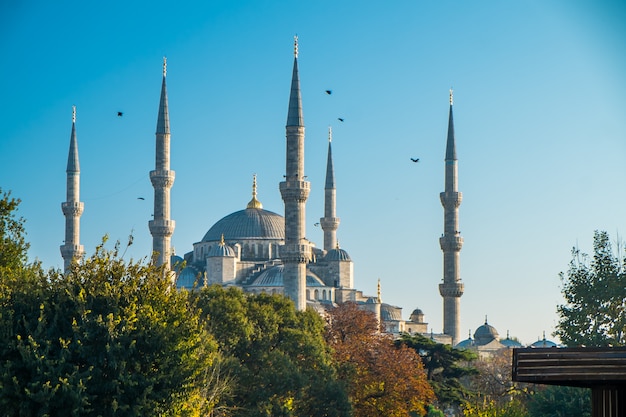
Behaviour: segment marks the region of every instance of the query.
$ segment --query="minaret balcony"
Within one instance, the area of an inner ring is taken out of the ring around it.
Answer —
[[[457,298],[462,296],[464,292],[464,284],[460,282],[454,283],[440,283],[439,286],[440,295],[443,297],[455,297]]]
[[[84,250],[84,246],[79,244],[65,244],[60,247],[60,248],[62,256],[64,259],[74,257],[79,257],[83,255],[85,251]]]
[[[150,172],[150,179],[153,187],[158,188],[167,188],[165,189],[171,188],[174,182],[175,178],[175,172],[171,170],[154,170]]]
[[[336,217],[322,217],[324,218],[320,218],[320,224],[322,229],[325,230],[336,230],[338,227],[340,223],[340,218]]]
[[[62,205],[62,210],[64,215],[67,216],[79,216],[83,213],[84,207],[84,203],[82,202],[74,201],[71,201],[67,202],[63,202]]]
[[[283,262],[288,263],[307,263],[311,261],[312,257],[312,253],[311,248],[309,244],[286,244],[280,247],[280,257]]]
[[[284,181],[279,184],[279,187],[283,201],[296,201],[301,203],[306,201],[309,195],[310,191],[310,182],[306,181]]]
[[[441,203],[445,209],[455,209],[459,207],[462,201],[462,192],[441,192],[440,197]]]
[[[464,241],[463,237],[456,235],[445,235],[439,238],[440,246],[443,252],[456,252],[460,251],[463,245]]]
[[[175,220],[160,220],[157,219],[149,221],[149,229],[152,235],[155,236],[165,237],[170,236],[173,234],[175,227]]]

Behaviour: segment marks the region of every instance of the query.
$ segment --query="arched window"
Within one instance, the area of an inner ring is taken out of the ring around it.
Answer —
[[[317,300],[319,299],[319,291],[316,289],[314,292],[314,299]]]
[[[324,300],[328,299],[326,297],[326,290],[323,290],[323,300]]]

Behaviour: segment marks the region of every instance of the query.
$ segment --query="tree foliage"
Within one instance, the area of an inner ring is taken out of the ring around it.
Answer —
[[[417,334],[404,334],[395,343],[405,345],[416,351],[420,355],[426,371],[428,380],[432,386],[437,399],[440,405],[459,405],[472,395],[471,391],[461,383],[463,378],[477,374],[477,370],[469,364],[477,358],[476,354],[468,350],[456,349],[449,345],[439,343],[427,337]]]
[[[217,354],[217,345],[200,324],[199,317],[189,305],[186,293],[174,292],[158,267],[131,262],[127,263],[118,258],[117,251],[107,251],[101,245],[92,257],[74,265],[68,275],[55,271],[26,274],[2,273],[1,280],[4,289],[0,295],[0,332],[3,342],[0,346],[0,408],[6,416],[38,415],[43,416],[196,415],[212,406],[200,398],[203,394],[199,389],[206,380],[205,370],[210,369]]]
[[[230,371],[235,383],[232,398],[227,404],[234,416],[348,416],[351,409],[343,383],[337,377],[332,356],[324,340],[324,322],[318,314],[312,311],[297,312],[292,302],[285,297],[265,294],[254,295],[246,294],[236,288],[224,289],[218,285],[200,289],[195,296],[205,324],[215,337],[222,352],[232,358]]]
[[[428,382],[421,358],[414,350],[402,344],[396,346],[390,337],[380,332],[380,327],[373,313],[359,309],[355,303],[345,303],[333,309],[330,314],[329,325],[326,338],[332,348],[339,367],[340,378],[346,382],[356,417],[383,416],[408,416],[411,412],[420,415],[426,414],[426,406],[434,400],[434,394]]]
[[[27,261],[27,253],[29,246],[25,239],[25,230],[24,226],[25,220],[20,217],[15,217],[21,200],[12,198],[10,192],[4,192],[0,187],[0,273],[17,269],[24,267]]]
[[[626,274],[625,270],[626,260],[621,253],[614,254],[607,232],[595,231],[593,245],[594,252],[592,258],[575,248],[572,251],[572,259],[566,274],[561,273],[562,291],[566,302],[556,308],[560,318],[555,333],[566,346],[620,346],[625,344],[626,314]]]
[[[529,417],[541,417],[545,416],[560,417],[591,417],[591,390],[587,388],[571,387],[567,386],[537,385],[535,390],[529,398],[527,402],[527,408],[529,413]]]

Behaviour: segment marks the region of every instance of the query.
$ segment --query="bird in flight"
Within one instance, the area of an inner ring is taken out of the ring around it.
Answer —
[[[138,197],[137,199],[141,200],[145,200],[145,198],[143,197]]]
[[[412,162],[416,162],[415,163],[419,162],[419,158],[410,158]]]
[[[118,111],[117,114],[118,117],[122,117],[123,116],[123,112],[122,111]]]
[[[332,90],[325,90],[325,93],[329,95],[331,95],[332,94]]]
[[[341,122],[344,122],[344,119],[343,118],[339,118],[337,119]]]

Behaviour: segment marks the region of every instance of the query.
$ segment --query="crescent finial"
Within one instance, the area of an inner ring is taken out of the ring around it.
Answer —
[[[298,38],[297,33],[294,37],[294,54],[295,58],[298,58]]]

